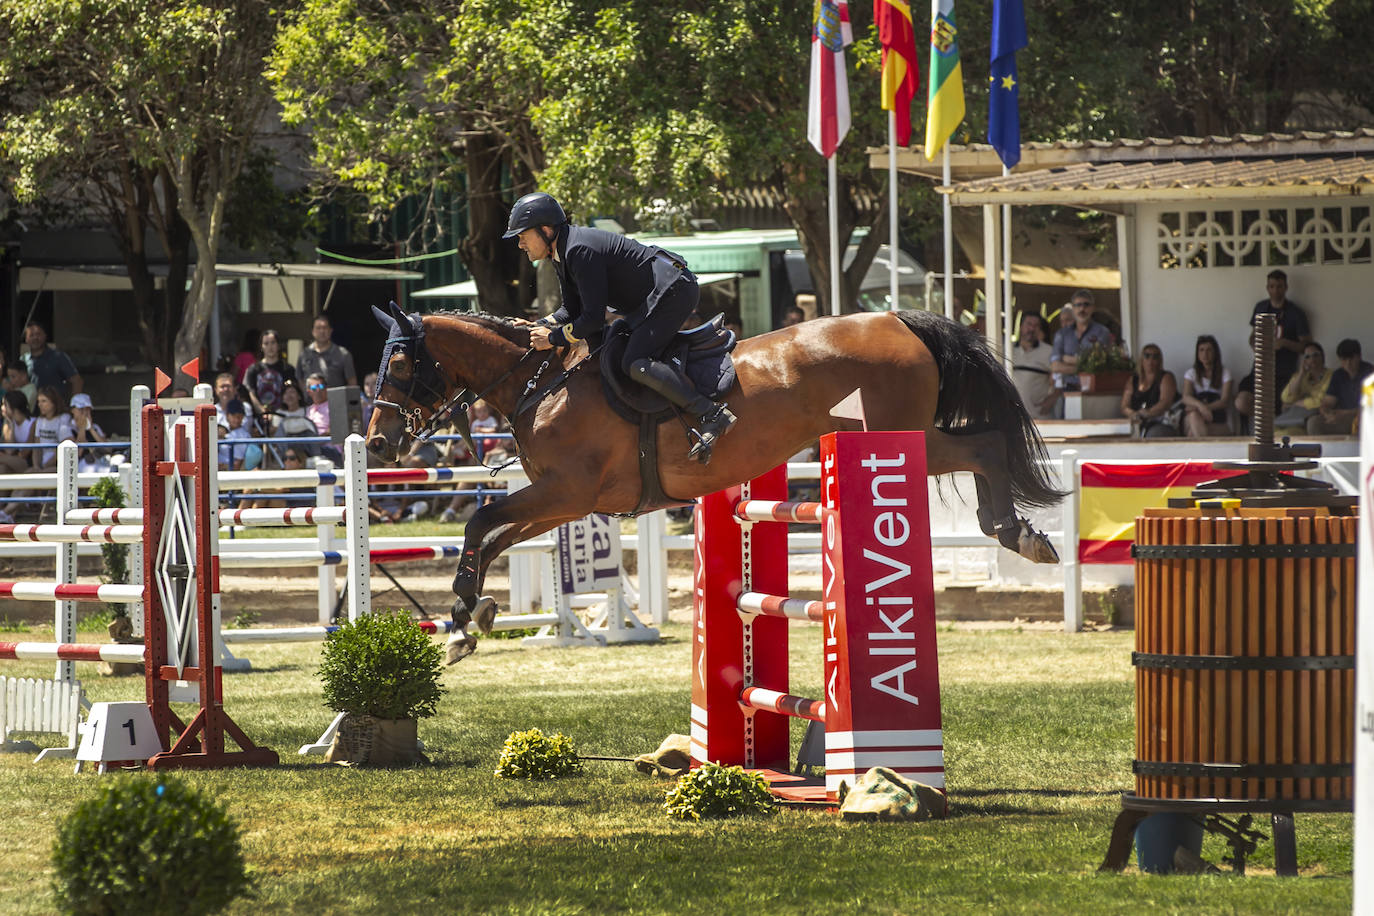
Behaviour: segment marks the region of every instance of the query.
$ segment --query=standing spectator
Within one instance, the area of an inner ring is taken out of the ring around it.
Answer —
[[[0,407],[0,441],[13,444],[32,443],[34,421],[23,393],[15,390],[5,391]],[[31,461],[31,449],[0,449],[0,473],[12,474],[29,472]],[[19,512],[19,503],[10,501],[0,509],[0,524],[10,524],[14,522],[13,514]],[[12,498],[27,495],[27,491],[11,491],[8,495]]]
[[[1060,329],[1055,337],[1051,357],[1051,368],[1054,372],[1063,373],[1064,391],[1078,391],[1077,366],[1079,353],[1091,345],[1098,344],[1108,347],[1114,343],[1111,333],[1104,325],[1093,320],[1094,296],[1087,290],[1081,289],[1074,292],[1071,301],[1074,317],[1074,324]]]
[[[107,441],[108,437],[103,430],[93,419],[93,405],[90,396],[84,393],[79,393],[73,396],[71,403],[71,412],[75,433],[74,438],[78,445]],[[79,455],[78,470],[82,472],[103,472],[109,470],[111,462],[109,454],[102,450],[82,448]]]
[[[29,350],[24,359],[34,383],[40,389],[47,386],[55,387],[64,399],[70,394],[79,393],[83,390],[83,381],[70,358],[63,352],[48,346],[48,335],[45,328],[36,321],[29,321],[25,327],[25,340]]]
[[[1333,373],[1316,415],[1308,418],[1307,433],[1320,435],[1325,434],[1348,435],[1354,432],[1360,404],[1360,389],[1365,378],[1374,373],[1374,365],[1362,360],[1361,346],[1357,340],[1347,338],[1339,343],[1336,352],[1340,365]]]
[[[1018,342],[1013,352],[1013,380],[1024,404],[1034,419],[1047,419],[1053,415],[1053,409],[1060,396],[1053,384],[1050,369],[1052,347],[1043,339],[1043,323],[1039,315],[1030,313],[1022,315]]]
[[[55,469],[57,462],[57,443],[75,439],[75,428],[72,416],[67,410],[67,405],[59,389],[55,386],[40,386],[37,397],[37,415],[34,426],[32,441],[53,446],[38,450],[34,456],[34,471],[45,471]]]
[[[263,330],[258,344],[261,357],[244,372],[243,383],[255,412],[261,419],[277,411],[281,404],[283,391],[287,382],[294,382],[296,378],[295,369],[282,357],[280,338],[274,329]]]
[[[1122,414],[1131,421],[1133,429],[1140,438],[1153,438],[1174,437],[1178,435],[1177,420],[1172,409],[1178,400],[1177,382],[1173,374],[1163,368],[1161,348],[1154,344],[1147,344],[1142,350],[1139,371],[1134,374],[1122,392],[1121,405]]]
[[[1254,326],[1257,316],[1266,312],[1275,314],[1275,390],[1282,391],[1299,368],[1299,356],[1312,339],[1307,318],[1303,309],[1289,300],[1286,295],[1288,288],[1286,273],[1276,268],[1267,275],[1266,289],[1269,297],[1256,303],[1253,309],[1250,324]]]
[[[360,391],[360,402],[361,424],[364,433],[368,430],[372,413],[375,406],[375,391],[378,374],[374,371],[365,374]]]
[[[7,365],[6,372],[5,389],[19,391],[24,394],[28,403],[30,413],[34,409],[37,392],[37,387],[30,377],[27,365],[22,361],[16,361]]]
[[[242,383],[248,369],[254,365],[258,358],[260,332],[255,327],[246,331],[237,354],[235,356],[231,368],[236,386]]]
[[[806,320],[806,315],[804,310],[799,306],[794,304],[786,308],[782,323],[782,327],[790,327],[801,323]]]
[[[353,358],[347,349],[332,342],[332,323],[328,317],[322,314],[315,318],[312,327],[313,342],[301,352],[296,365],[297,378],[308,379],[310,375],[318,373],[325,381],[327,387],[337,387],[345,385],[357,386],[357,381]]]
[[[1223,436],[1231,432],[1227,420],[1227,410],[1232,398],[1233,380],[1229,371],[1223,365],[1217,340],[1211,335],[1200,335],[1195,343],[1195,362],[1184,375],[1183,402],[1185,406],[1184,431],[1188,437]]]
[[[1323,398],[1329,387],[1332,373],[1324,365],[1324,350],[1318,342],[1309,340],[1302,352],[1302,367],[1289,381],[1281,393],[1282,412],[1274,418],[1274,430],[1277,435],[1301,435],[1306,432],[1308,420],[1317,415]]]

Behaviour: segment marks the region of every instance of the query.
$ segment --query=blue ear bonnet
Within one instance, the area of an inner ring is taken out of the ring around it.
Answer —
[[[395,317],[387,316],[390,322],[387,339],[382,353],[373,395],[374,399],[380,398],[381,389],[386,380],[387,369],[394,354],[398,352],[411,356],[413,373],[419,373],[421,368],[419,355],[422,351],[423,333],[422,319],[417,313],[404,316],[408,326],[404,329]]]

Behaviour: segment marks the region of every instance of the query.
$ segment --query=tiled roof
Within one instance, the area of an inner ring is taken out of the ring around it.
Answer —
[[[1089,162],[962,182],[955,186],[960,193],[1060,191],[1126,191],[1152,189],[1260,188],[1374,185],[1374,152],[1370,156],[1269,158],[1257,159],[1226,158],[1173,161]]]

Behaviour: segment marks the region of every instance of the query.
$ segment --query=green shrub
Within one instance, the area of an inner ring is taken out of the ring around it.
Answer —
[[[318,672],[322,680],[324,703],[333,710],[354,715],[368,715],[383,719],[425,718],[434,715],[442,689],[439,684],[443,658],[443,649],[402,612],[369,614],[341,626],[326,639]]]
[[[192,916],[218,912],[239,896],[252,895],[253,881],[245,869],[237,826],[218,803],[170,777],[150,778],[130,775],[104,779],[95,796],[78,804],[60,825],[53,851],[54,876],[53,887],[59,911],[71,914],[123,914]]]
[[[129,567],[128,562],[129,544],[101,544],[101,551],[104,569],[101,581],[108,584],[127,584],[129,580]],[[89,494],[100,508],[121,508],[126,506],[126,495],[116,478],[106,477],[96,482],[89,490]],[[121,604],[106,604],[113,617],[123,617],[128,615],[128,606]]]
[[[552,779],[583,773],[584,766],[576,755],[571,739],[561,733],[545,736],[539,728],[513,733],[505,740],[495,775],[501,778]]]
[[[775,802],[766,779],[760,775],[747,773],[739,766],[725,767],[709,762],[680,776],[675,786],[666,793],[664,806],[669,815],[676,818],[695,820],[730,817],[753,814],[772,814],[776,812]]]

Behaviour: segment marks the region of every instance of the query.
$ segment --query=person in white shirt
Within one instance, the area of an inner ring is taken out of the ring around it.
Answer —
[[[1199,335],[1195,345],[1195,360],[1184,376],[1182,401],[1185,406],[1184,431],[1188,437],[1226,436],[1232,433],[1227,416],[1227,409],[1235,392],[1235,385],[1230,372],[1223,365],[1217,340],[1211,335]]]
[[[66,406],[64,398],[55,386],[44,386],[39,388],[36,402],[38,415],[35,420],[32,441],[54,446],[39,450],[34,457],[34,470],[39,471],[55,470],[57,463],[57,443],[75,439],[75,427],[73,419]]]
[[[1017,346],[1013,350],[1013,365],[1012,378],[1024,404],[1034,419],[1050,419],[1060,395],[1053,382],[1051,371],[1051,357],[1053,348],[1045,342],[1042,318],[1032,313],[1022,315]]]

